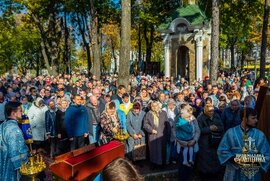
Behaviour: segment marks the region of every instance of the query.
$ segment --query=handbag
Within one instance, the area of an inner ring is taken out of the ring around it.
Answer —
[[[134,147],[132,151],[132,159],[133,161],[144,160],[146,159],[146,144],[142,144],[140,141],[140,144],[134,145]]]

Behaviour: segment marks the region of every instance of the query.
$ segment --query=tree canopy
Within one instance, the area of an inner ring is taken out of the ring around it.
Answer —
[[[38,74],[41,69],[47,69],[50,74],[65,73],[70,73],[71,70],[86,70],[93,73],[98,74],[111,71],[114,73],[120,72],[117,68],[121,46],[120,42],[121,38],[120,24],[122,6],[121,1],[103,0],[58,0],[54,1],[46,0],[2,0],[0,3],[0,69],[1,73],[6,72],[15,67],[19,70],[19,73],[24,74],[29,70],[33,70]],[[172,13],[183,3],[178,0],[131,0],[131,52],[133,61],[143,59],[147,62],[158,61],[163,65],[164,58],[162,44],[162,38],[158,29],[160,25],[172,17]],[[263,9],[264,1],[260,0],[220,0],[220,36],[219,47],[223,49],[231,49],[232,55],[236,52],[241,54],[242,60],[249,54],[254,46],[260,44],[263,18]],[[197,1],[202,10],[211,19],[212,1],[206,0],[204,1]],[[234,56],[232,56],[232,63],[239,61],[234,61]]]

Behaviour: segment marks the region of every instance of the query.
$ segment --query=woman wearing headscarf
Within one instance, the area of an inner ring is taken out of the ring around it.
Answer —
[[[132,109],[133,105],[134,104],[130,102],[130,97],[128,93],[124,93],[122,97],[123,103],[121,103],[119,109],[123,111],[125,114],[126,116],[131,109]]]
[[[103,112],[100,117],[101,135],[101,139],[108,139],[110,140],[114,138],[114,136],[119,130],[121,126],[120,123],[119,118],[116,111],[116,106],[114,102],[111,102],[107,103],[104,111]]]
[[[148,134],[148,142],[150,157],[150,161],[156,166],[164,164],[166,160],[166,144],[170,139],[170,126],[167,115],[165,111],[161,110],[161,106],[159,102],[157,101],[153,101],[150,106],[150,110],[145,116],[143,126],[146,131]]]
[[[166,163],[168,163],[171,161],[175,162],[177,155],[176,147],[175,140],[176,142],[175,124],[175,119],[178,114],[179,114],[179,110],[176,105],[176,102],[173,100],[175,99],[170,98],[168,101],[167,106],[162,109],[167,113],[169,124],[170,122],[170,127],[171,131],[170,138],[169,142],[167,144],[167,148]]]
[[[33,103],[28,112],[28,115],[32,132],[33,140],[34,141],[33,145],[34,149],[43,148],[45,147],[45,140],[47,139],[46,135],[45,122],[45,113],[48,109],[46,105],[45,106],[44,101],[42,98],[38,97]]]
[[[128,151],[128,156],[131,156],[131,152],[132,152],[135,145],[141,144],[145,144],[145,135],[142,127],[143,121],[144,115],[145,117],[145,113],[146,112],[142,111],[142,107],[140,103],[139,102],[135,102],[131,111],[128,113],[127,118],[127,132],[128,132],[130,136],[128,140],[127,139],[128,144],[127,153]]]

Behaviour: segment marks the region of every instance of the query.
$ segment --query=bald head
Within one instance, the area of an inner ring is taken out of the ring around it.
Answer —
[[[96,106],[94,107],[98,106],[98,100],[96,96],[94,95],[90,96],[89,100],[90,98],[90,103],[94,106]]]
[[[99,88],[95,88],[94,90],[93,88],[93,95],[97,97],[98,99],[101,95],[101,92]]]

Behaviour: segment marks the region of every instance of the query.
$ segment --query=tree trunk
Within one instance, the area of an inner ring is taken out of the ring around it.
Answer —
[[[212,23],[211,48],[211,63],[210,74],[211,82],[212,84],[216,83],[218,71],[219,53],[219,0],[213,0],[212,3],[212,18],[213,16]]]
[[[55,38],[50,39],[46,42],[50,43],[50,46],[46,47],[50,50],[50,58],[51,62],[50,63],[52,72],[55,72],[56,75],[59,74],[60,62],[61,52],[61,48],[60,44],[62,35],[61,30],[61,26],[59,25],[59,21],[57,21],[57,16],[55,12],[51,12],[49,16],[49,24],[48,26],[50,30],[48,33],[50,35]]]
[[[114,70],[114,74],[118,73],[117,72],[117,61],[115,51],[115,47],[112,37],[110,41],[111,41],[111,43],[112,55],[114,62],[115,67]]]
[[[40,58],[37,62],[36,67],[36,77],[39,76],[40,66]]]
[[[36,67],[36,77],[40,76],[39,75],[40,68],[39,65]]]
[[[87,48],[87,64],[88,74],[90,77],[90,72],[92,67],[91,54],[90,45],[89,47],[90,43],[89,44],[90,40],[89,38],[89,42],[86,42]],[[87,21],[85,16],[80,17],[82,18],[82,20],[84,32],[86,31],[85,28],[85,26],[88,32],[88,26],[86,22]],[[84,34],[83,36],[85,37],[85,42],[86,40],[86,38]],[[88,35],[90,33],[89,31]]]
[[[246,58],[246,56],[244,52],[245,51],[242,51],[241,62],[241,70],[245,69],[244,68],[244,62]]]
[[[138,34],[138,62],[140,62],[142,58],[142,57],[141,53],[142,55],[142,51],[141,48],[142,50],[141,46],[142,42],[141,41],[141,27],[139,23]]]
[[[64,59],[63,57],[65,68],[65,73],[67,74],[71,74],[70,70],[72,69],[69,66],[69,60],[70,62],[69,53],[69,49],[68,42],[69,34],[67,24],[67,14],[65,10],[64,15],[64,42],[65,46],[64,51]]]
[[[33,14],[32,13],[32,17],[34,21],[38,28],[41,38],[41,43],[40,41],[42,56],[43,56],[46,68],[47,69],[49,74],[52,75],[57,75],[56,68],[52,68],[55,66],[50,66],[54,64],[54,62],[52,62],[50,54],[48,49],[46,48],[49,47],[45,45],[47,44],[46,42],[47,38],[46,40],[46,35],[44,30],[41,24],[41,23],[37,17]]]
[[[85,28],[84,23],[82,26],[83,20],[83,16],[82,19],[79,17],[79,13],[77,13],[77,21],[79,29],[79,31],[82,37],[84,47],[86,51],[87,57],[87,66],[88,74],[89,74],[92,67],[91,60],[91,54],[89,44],[86,39],[85,34],[85,30],[84,26]]]
[[[269,11],[269,6],[270,0],[265,0],[264,11],[263,27],[262,32],[261,50],[261,54],[260,67],[260,77],[263,78],[265,77],[265,73],[266,57],[267,41],[268,31],[268,27]]]
[[[231,68],[233,68],[234,70],[235,66],[235,50],[234,45],[231,45],[230,49],[231,53]]]
[[[49,74],[52,75],[56,75],[56,72],[53,72],[51,67],[49,63],[49,58],[46,52],[46,50],[44,40],[41,39],[41,49],[42,55],[44,59],[46,69],[47,69]]]
[[[147,26],[145,23],[144,32],[144,36],[146,43],[146,62],[151,62],[151,56],[153,44],[154,36],[154,29],[153,25],[150,25],[150,38],[148,38],[147,34],[148,28],[147,30]]]
[[[121,28],[121,43],[120,54],[119,71],[119,76],[118,81],[119,85],[125,85],[127,88],[129,83],[130,61],[130,54],[131,44],[130,46],[131,39],[130,41],[131,33],[131,0],[121,0],[122,9]]]
[[[90,4],[91,8],[90,12],[91,16],[91,24],[92,36],[93,54],[93,75],[95,75],[97,79],[100,79],[100,50],[98,38],[98,19],[96,15],[96,12],[94,4],[94,0],[90,0]]]

